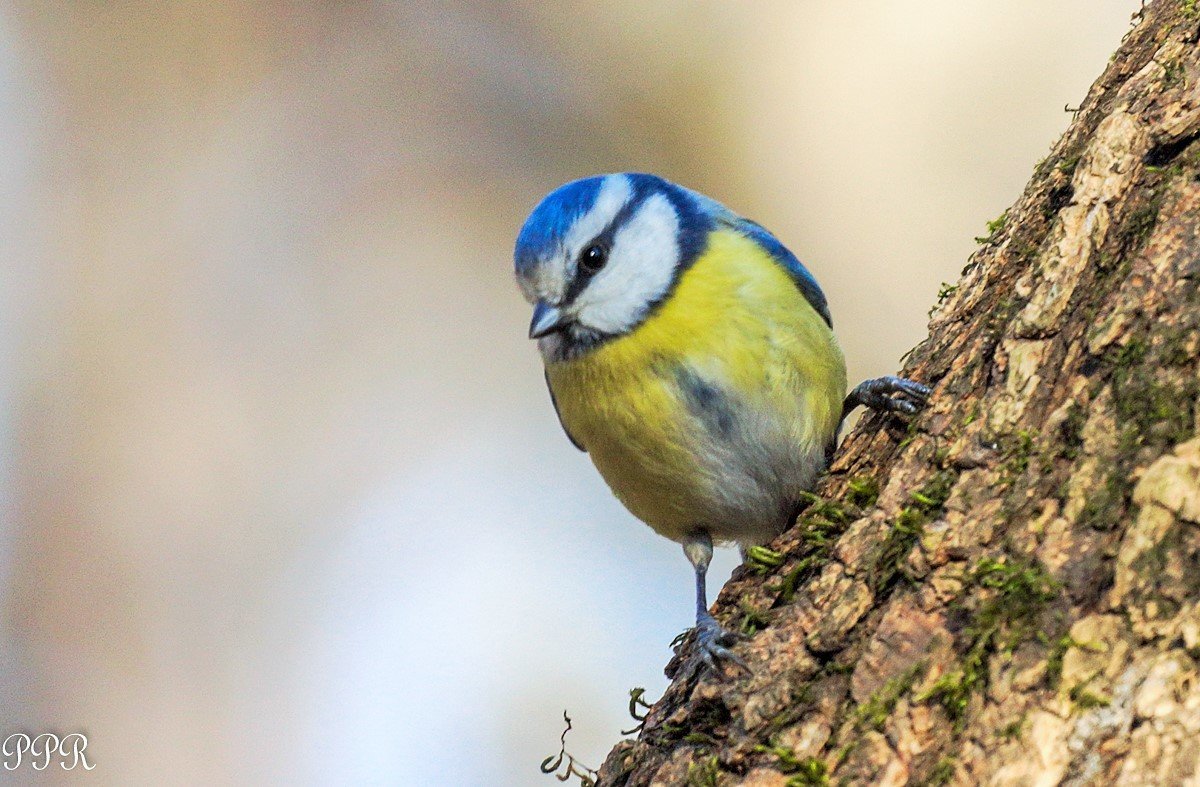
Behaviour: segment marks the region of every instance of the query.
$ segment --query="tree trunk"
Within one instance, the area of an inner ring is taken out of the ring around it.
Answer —
[[[1001,784],[1179,784],[1200,778],[1200,445],[1197,436],[1200,318],[1200,5],[1195,0],[1150,2],[1021,198],[995,223],[955,288],[944,288],[926,340],[911,353],[903,374],[936,387],[929,409],[907,426],[874,414],[854,429],[798,524],[736,571],[714,607],[719,620],[750,635],[737,649],[753,672],[678,678],[649,712],[637,737],[614,748],[599,774],[602,785]]]

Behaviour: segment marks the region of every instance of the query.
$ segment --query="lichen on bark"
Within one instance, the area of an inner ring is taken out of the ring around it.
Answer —
[[[752,669],[750,676],[704,674],[677,678],[649,712],[637,738],[617,744],[599,773],[602,785],[996,784],[1173,784],[1200,777],[1200,524],[1200,364],[1200,14],[1187,2],[1160,0],[1147,4],[1059,142],[932,313],[929,337],[910,354],[903,373],[936,387],[930,408],[908,426],[871,415],[846,439],[811,505],[759,560],[736,571],[714,607],[719,619],[750,634],[738,651]]]

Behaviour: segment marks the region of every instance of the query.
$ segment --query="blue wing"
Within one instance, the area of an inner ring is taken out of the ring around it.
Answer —
[[[561,427],[570,441],[577,449],[586,453],[584,446],[570,433],[562,419],[561,413],[558,406],[553,390],[549,383],[548,374],[545,375],[547,387],[549,391],[552,404]]]
[[[733,228],[755,241],[782,265],[792,278],[804,296],[826,323],[832,328],[832,322],[826,298],[814,277],[807,269],[784,245],[762,226],[748,219],[738,217],[731,222]]]

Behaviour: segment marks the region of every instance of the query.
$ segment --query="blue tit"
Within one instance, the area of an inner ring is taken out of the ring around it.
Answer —
[[[715,541],[738,543],[743,549],[770,541],[790,526],[802,497],[824,470],[845,413],[858,404],[910,414],[925,404],[928,388],[894,376],[865,382],[848,395],[844,358],[833,333],[828,303],[812,274],[766,228],[738,216],[714,200],[653,175],[625,173],[590,177],[558,187],[537,205],[519,232],[515,247],[515,278],[534,311],[528,335],[538,342],[552,401],[569,440],[588,454],[618,500],[659,534],[680,543],[695,572],[697,658],[713,667],[722,658],[742,663],[730,649],[736,637],[723,630],[707,609],[705,578]]]

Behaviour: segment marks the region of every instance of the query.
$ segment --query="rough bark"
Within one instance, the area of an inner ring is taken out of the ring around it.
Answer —
[[[1200,319],[1200,14],[1195,0],[1163,0],[1147,5],[1066,132],[932,314],[929,337],[910,354],[903,373],[936,386],[930,408],[907,427],[879,416],[867,417],[847,439],[812,503],[793,528],[735,572],[714,608],[719,620],[750,635],[739,647],[753,674],[678,678],[649,712],[636,739],[617,744],[600,771],[602,785],[998,784],[1178,784],[1200,776],[1200,441],[1197,437]]]

